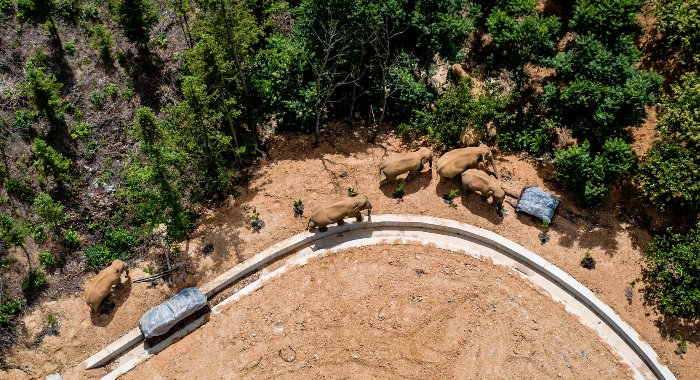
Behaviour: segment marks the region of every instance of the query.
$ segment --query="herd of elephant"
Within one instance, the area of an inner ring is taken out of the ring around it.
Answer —
[[[470,147],[452,150],[441,156],[437,162],[437,171],[441,182],[445,178],[452,178],[461,174],[462,188],[468,190],[479,192],[485,199],[492,197],[494,204],[501,205],[504,201],[506,193],[500,185],[496,167],[492,152],[488,147],[483,145],[478,147]],[[314,209],[309,219],[307,227],[312,232],[317,226],[321,232],[326,231],[328,225],[336,223],[341,226],[345,217],[355,217],[358,221],[362,221],[361,211],[366,210],[371,214],[372,206],[367,196],[360,194],[353,194],[332,202],[321,205]],[[433,152],[429,148],[423,147],[413,152],[390,155],[384,158],[380,165],[380,171],[385,177],[379,186],[395,181],[398,176],[408,172],[406,180],[422,171],[427,162],[432,170]],[[494,177],[477,168],[480,162],[492,164]]]

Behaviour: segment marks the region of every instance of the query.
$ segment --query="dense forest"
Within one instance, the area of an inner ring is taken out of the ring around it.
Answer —
[[[700,171],[700,0],[564,0],[539,2],[535,0],[385,0],[289,0],[0,0],[0,153],[0,346],[13,345],[18,314],[42,297],[57,296],[47,288],[47,276],[70,262],[80,262],[85,271],[98,271],[114,259],[124,259],[150,245],[155,227],[166,225],[168,245],[185,239],[197,223],[196,205],[213,198],[236,194],[245,183],[245,170],[264,154],[272,135],[288,131],[313,134],[318,145],[328,124],[365,125],[368,143],[388,130],[444,151],[458,145],[465,132],[501,151],[524,152],[556,167],[556,181],[589,210],[598,207],[613,187],[624,183],[636,203],[675,216],[672,223],[652,232],[656,236],[647,248],[647,277],[653,285],[652,297],[664,312],[686,318],[700,317]],[[651,107],[658,107],[657,141],[640,159],[630,147],[631,131],[643,124]],[[432,79],[437,71],[459,62],[468,72],[452,84],[438,84]],[[659,44],[641,46],[646,32],[660,35]],[[19,267],[10,252],[25,254],[30,268]],[[640,25],[640,12],[651,16],[655,25]],[[642,63],[642,55],[662,57]],[[674,70],[662,69],[671,60]]]

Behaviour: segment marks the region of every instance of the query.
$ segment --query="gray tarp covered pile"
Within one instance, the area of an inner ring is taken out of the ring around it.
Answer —
[[[539,187],[531,187],[524,189],[517,204],[516,211],[520,212],[524,212],[539,218],[548,223],[551,223],[551,220],[559,203],[558,197],[546,191]]]
[[[165,302],[152,308],[139,319],[139,327],[145,338],[161,335],[165,333],[176,324],[194,313],[203,307],[207,304],[207,297],[195,287],[190,287],[183,290]]]

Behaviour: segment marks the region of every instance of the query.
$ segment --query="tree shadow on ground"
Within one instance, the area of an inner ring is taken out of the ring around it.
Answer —
[[[123,277],[121,288],[117,287],[113,288],[113,290],[102,302],[97,313],[90,313],[90,318],[93,326],[105,327],[111,323],[117,312],[117,309],[123,305],[127,300],[132,290],[132,282],[131,278],[125,281]]]

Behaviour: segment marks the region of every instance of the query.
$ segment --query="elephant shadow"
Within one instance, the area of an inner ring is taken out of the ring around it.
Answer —
[[[406,182],[407,178],[402,175],[401,178],[397,178],[396,180],[379,186],[384,195],[389,198],[393,198],[397,187],[400,181],[404,183],[403,196],[404,197],[408,195],[416,193],[425,188],[429,187],[433,177],[433,169],[429,169],[420,172],[413,176],[410,176]]]
[[[504,218],[498,213],[496,205],[493,203],[492,198],[486,200],[478,193],[468,190],[461,190],[461,199],[462,205],[466,208],[473,214],[488,220],[490,222],[497,225],[502,223]],[[507,203],[503,203],[503,208],[507,207]]]
[[[132,291],[132,286],[131,277],[126,280],[123,280],[121,288],[113,287],[111,294],[104,298],[99,307],[98,313],[94,314],[90,312],[90,316],[93,326],[101,327],[105,327],[110,324],[116,314],[117,309],[123,305],[127,300]]]

